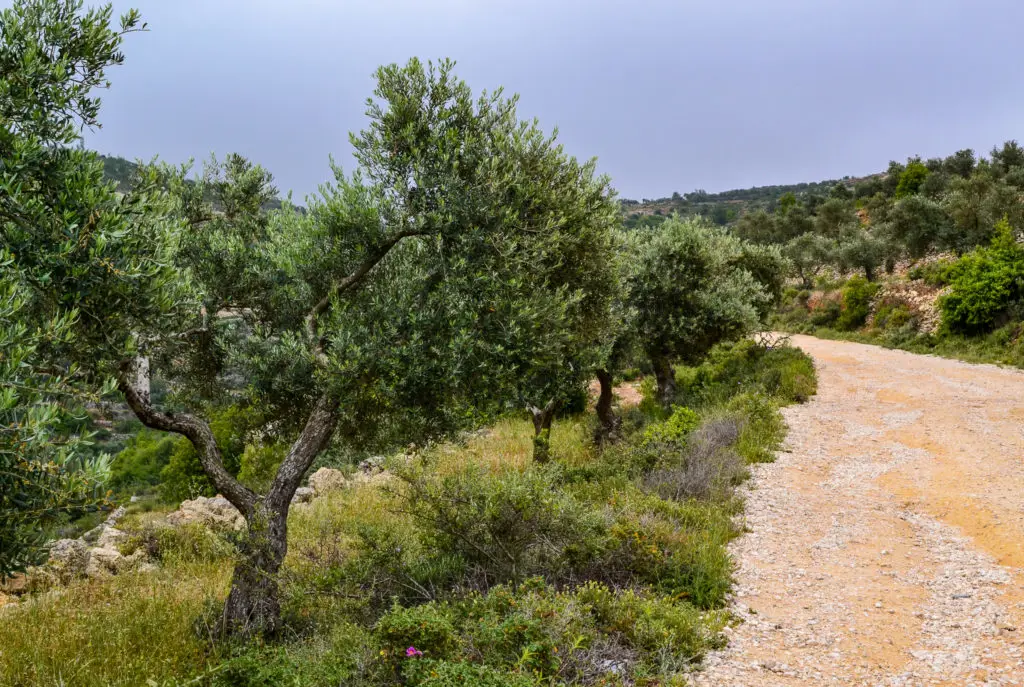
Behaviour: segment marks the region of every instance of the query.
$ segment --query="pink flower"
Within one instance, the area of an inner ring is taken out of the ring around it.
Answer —
[[[405,655],[408,657],[413,657],[422,656],[422,651],[418,650],[413,646],[411,646],[406,649]]]

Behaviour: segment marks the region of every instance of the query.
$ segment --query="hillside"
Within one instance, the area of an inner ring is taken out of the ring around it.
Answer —
[[[828,180],[792,184],[772,185],[730,190],[717,193],[709,193],[701,189],[685,194],[675,193],[670,197],[637,200],[625,199],[620,200],[625,215],[627,226],[655,226],[661,222],[654,218],[677,213],[684,216],[702,216],[720,225],[727,225],[737,220],[742,214],[757,209],[774,210],[783,196],[791,194],[799,200],[805,200],[812,197],[826,197],[832,187],[839,182],[851,188],[863,179],[850,177],[839,180]]]

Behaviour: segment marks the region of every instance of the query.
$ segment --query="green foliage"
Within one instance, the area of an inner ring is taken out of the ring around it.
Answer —
[[[879,286],[861,277],[853,277],[842,290],[842,309],[835,326],[841,331],[850,331],[860,328],[865,323],[870,311],[872,300],[878,291]]]
[[[784,263],[778,251],[765,251],[757,255],[758,268],[748,269],[745,261],[751,250],[747,244],[718,230],[694,221],[673,220],[666,223],[660,232],[641,246],[637,262],[627,280],[627,302],[635,314],[636,337],[652,359],[664,358],[697,361],[719,341],[740,337],[759,326],[762,314],[773,304],[776,290],[781,293],[776,281],[784,271]],[[762,274],[768,283],[757,280]]]
[[[129,494],[155,487],[160,484],[162,472],[169,462],[172,454],[180,442],[180,438],[150,430],[143,430],[131,438],[125,448],[115,456],[111,464],[111,474],[109,485],[115,491]]]
[[[93,376],[94,384],[84,384],[103,345],[110,341],[100,331],[133,312],[124,299],[132,292],[133,277],[154,272],[152,246],[128,246],[134,255],[109,246],[134,212],[151,209],[150,199],[144,194],[120,198],[102,180],[102,166],[94,155],[74,147],[81,127],[95,125],[99,102],[92,91],[106,85],[105,69],[123,61],[119,49],[123,34],[139,29],[139,15],[133,10],[122,18],[120,31],[110,27],[110,7],[80,13],[81,3],[70,0],[20,0],[0,12],[0,204],[0,458],[0,578],[45,558],[41,544],[55,522],[101,506],[99,492],[107,471],[107,459],[81,450],[89,437],[68,436],[67,428],[85,423],[74,416],[85,403],[111,391],[102,374]],[[103,301],[116,312],[96,321],[94,304]],[[40,298],[39,285],[52,289],[53,298]],[[51,250],[40,250],[40,241],[49,242]]]
[[[889,220],[889,226],[894,239],[904,247],[907,254],[912,258],[921,258],[943,243],[949,232],[950,220],[941,206],[933,201],[918,195],[912,195],[895,202]]]
[[[551,581],[573,575],[574,568],[592,561],[604,545],[602,539],[606,524],[601,516],[554,487],[552,472],[542,469],[532,469],[524,472],[512,472],[489,478],[469,470],[439,478],[423,475],[409,479],[410,493],[407,507],[422,531],[425,549],[446,552],[458,557],[465,564],[467,579],[479,589],[508,582],[515,584],[530,576],[543,573]]]
[[[763,346],[747,340],[717,347],[700,366],[679,369],[676,373],[680,398],[695,407],[725,405],[734,395],[749,394],[774,398],[781,404],[804,402],[816,393],[817,381],[812,360],[799,349],[786,345]]]
[[[894,196],[898,199],[907,197],[917,193],[927,178],[930,172],[926,166],[918,158],[909,161],[900,175]]]
[[[967,255],[949,269],[950,293],[940,300],[943,327],[952,332],[967,334],[985,333],[994,329],[1004,314],[1024,296],[1024,249],[1017,242],[1009,224],[1004,219],[997,226],[995,239],[990,247],[977,249]]]
[[[673,407],[671,414],[666,420],[650,424],[644,431],[642,441],[646,444],[684,444],[688,435],[700,425],[700,419],[697,413],[690,409],[682,406]]]
[[[70,325],[77,313],[73,312],[28,326],[22,314],[29,304],[28,292],[19,281],[19,275],[12,269],[13,258],[0,248],[0,417],[0,579],[46,559],[43,544],[54,526],[63,520],[80,516],[103,505],[101,488],[108,474],[108,458],[104,454],[88,460],[76,452],[88,436],[68,437],[60,429],[80,406],[76,402],[89,398],[75,382],[76,369],[72,368],[63,375],[44,370],[45,351],[71,341]]]
[[[875,310],[873,321],[874,327],[885,330],[898,330],[912,323],[914,317],[912,312],[905,304],[901,303],[894,304],[888,303],[879,303]]]
[[[929,286],[938,287],[942,287],[948,285],[950,281],[953,267],[957,261],[945,260],[939,261],[930,263],[912,268],[907,275],[911,280],[920,280]]]
[[[169,502],[176,502],[201,496],[212,496],[216,494],[216,490],[207,476],[200,462],[198,453],[190,441],[180,437],[176,442],[166,464],[160,474],[160,492],[163,499]],[[261,424],[262,416],[251,408],[239,406],[228,406],[212,413],[209,425],[221,450],[222,461],[230,474],[238,475],[242,467],[243,456],[247,449],[247,437]],[[266,461],[274,459],[273,449],[268,453],[263,453],[264,445],[253,445],[250,450],[250,466],[247,477],[258,483],[266,478]]]
[[[736,396],[727,403],[726,410],[737,415],[743,419],[743,425],[736,448],[739,454],[749,463],[773,462],[785,436],[786,428],[782,417],[777,408],[777,404],[770,396],[749,392]]]

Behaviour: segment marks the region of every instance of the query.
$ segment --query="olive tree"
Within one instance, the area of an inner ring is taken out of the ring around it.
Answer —
[[[115,246],[130,216],[143,213],[158,219],[149,227],[159,232],[159,200],[144,183],[136,193],[121,197],[103,180],[102,164],[95,155],[74,147],[83,126],[96,126],[99,101],[91,93],[106,85],[105,70],[122,62],[119,46],[124,35],[143,28],[135,11],[125,14],[118,29],[112,28],[110,7],[80,13],[81,3],[70,0],[20,0],[0,13],[0,276],[0,578],[37,563],[46,556],[45,537],[55,523],[101,506],[107,460],[81,450],[88,437],[71,435],[65,428],[83,417],[85,404],[110,389],[110,379],[75,358],[105,334],[83,324],[94,316],[93,303],[111,303],[110,321],[116,328],[123,320],[118,306],[132,296],[130,282],[139,275],[159,279],[150,243],[129,239]]]
[[[314,460],[334,441],[357,445],[442,436],[521,402],[545,372],[547,380],[570,364],[579,369],[604,308],[600,253],[614,207],[606,181],[595,178],[593,164],[578,164],[533,123],[518,120],[515,100],[496,92],[475,98],[448,61],[433,66],[414,61],[379,69],[374,97],[367,102],[368,128],[351,137],[358,169],[347,175],[339,168],[302,211],[289,205],[269,215],[261,209],[276,193],[269,173],[237,155],[210,163],[197,179],[186,170],[147,166],[128,195],[117,196],[94,175],[82,181],[94,194],[46,223],[4,228],[6,238],[18,239],[18,269],[36,266],[48,277],[32,282],[39,316],[59,308],[78,308],[70,330],[77,344],[61,351],[62,360],[80,365],[91,380],[113,375],[127,405],[147,427],[187,437],[212,485],[240,511],[247,523],[223,616],[224,633],[273,633],[279,628],[278,573],[287,551],[287,517],[292,497]],[[231,475],[209,421],[212,410],[226,403],[250,405],[263,420],[263,431],[289,447],[265,493],[258,493]],[[150,390],[154,376],[170,383],[168,404],[158,406]]]
[[[768,314],[780,291],[786,265],[777,249],[752,245],[699,221],[674,219],[665,223],[661,231],[638,249],[636,267],[626,281],[626,300],[633,313],[633,325],[638,343],[649,358],[656,376],[659,400],[667,406],[675,396],[674,362],[696,363],[720,342],[741,337],[755,330]]]

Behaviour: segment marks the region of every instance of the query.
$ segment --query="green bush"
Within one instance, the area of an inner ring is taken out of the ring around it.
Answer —
[[[842,302],[831,298],[827,298],[822,300],[820,304],[810,309],[808,320],[814,326],[822,327],[834,325],[838,321],[842,314]]]
[[[879,303],[875,311],[873,324],[875,328],[887,331],[901,330],[908,325],[911,325],[910,329],[914,329],[914,315],[907,305],[903,303]]]
[[[842,290],[842,299],[841,312],[836,322],[836,328],[842,331],[852,331],[863,326],[870,312],[871,301],[879,290],[878,285],[858,276],[851,279]]]
[[[682,445],[690,433],[700,425],[700,419],[698,414],[689,408],[681,406],[674,406],[671,414],[666,420],[653,423],[644,430],[642,440],[644,444],[669,444]]]
[[[470,468],[455,474],[441,477],[423,474],[408,479],[407,509],[417,524],[426,550],[450,554],[465,562],[468,584],[483,589],[506,582],[516,583],[532,575],[542,574],[553,580],[563,579],[575,569],[592,561],[605,545],[607,525],[601,512],[587,506],[557,487],[553,470],[533,467],[522,472],[512,471],[492,476]]]
[[[1018,244],[1008,223],[1004,220],[997,225],[997,234],[991,246],[977,249],[962,258],[950,271],[950,292],[939,301],[943,327],[950,332],[973,335],[992,331],[1013,307],[1024,298],[1024,249]]]
[[[712,648],[721,646],[722,617],[703,618],[701,612],[685,601],[648,592],[614,589],[594,581],[572,590],[559,590],[538,577],[516,588],[502,586],[455,603],[431,603],[413,610],[396,608],[380,619],[375,633],[380,643],[377,680],[382,683],[437,686],[474,685],[600,684],[617,674],[628,680],[666,673],[665,656],[673,657],[671,668],[681,670]]]
[[[734,413],[744,421],[737,445],[737,452],[750,463],[772,462],[775,458],[775,452],[780,448],[786,432],[784,421],[776,405],[769,397],[756,393],[745,393],[732,398],[725,408],[730,412]]]
[[[713,350],[704,363],[697,367],[678,367],[676,380],[680,398],[693,407],[721,405],[737,394],[752,392],[768,395],[783,403],[804,402],[816,392],[817,382],[812,359],[797,348],[783,344],[770,347],[762,346],[750,339],[720,346]]]
[[[912,280],[919,280],[930,286],[937,287],[942,287],[949,284],[952,272],[957,263],[955,260],[941,260],[936,262],[914,267],[908,273],[908,277]]]

